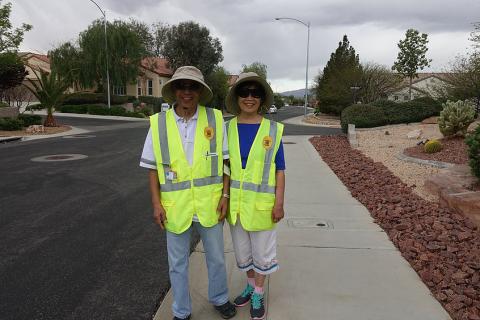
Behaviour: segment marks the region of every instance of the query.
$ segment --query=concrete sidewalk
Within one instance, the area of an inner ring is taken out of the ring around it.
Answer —
[[[267,279],[266,286],[267,319],[284,320],[290,319],[299,320],[307,319],[364,320],[435,320],[450,319],[449,315],[431,295],[428,289],[390,241],[384,231],[374,223],[366,208],[354,199],[342,183],[323,161],[305,136],[288,136],[284,139],[287,168],[285,209],[286,217],[278,226],[278,255],[280,270]],[[221,319],[207,300],[207,274],[201,242],[192,254],[190,260],[190,280],[193,305],[192,319]],[[226,260],[230,294],[232,299],[241,292],[245,284],[245,277],[236,267],[228,226],[225,226]],[[171,311],[172,296],[170,290],[155,316],[156,320],[172,319]],[[249,306],[239,309],[235,319],[249,319]]]

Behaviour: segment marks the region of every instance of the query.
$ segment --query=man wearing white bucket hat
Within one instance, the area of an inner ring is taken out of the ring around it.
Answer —
[[[203,107],[212,97],[212,91],[205,82],[201,71],[191,65],[177,68],[172,78],[162,87],[162,96],[168,103],[174,103],[174,107],[166,112],[158,113],[150,117],[150,128],[145,143],[141,159],[140,166],[150,169],[149,176],[154,220],[162,229],[166,229],[170,281],[173,292],[173,300],[172,311],[175,319],[190,319],[192,310],[188,279],[188,268],[192,227],[199,233],[204,247],[209,281],[208,294],[209,300],[224,319],[229,319],[236,314],[235,308],[228,299],[227,279],[224,256],[223,231],[223,223],[226,213],[229,194],[228,177],[223,174],[223,161],[228,158],[228,146],[223,118],[220,111]]]

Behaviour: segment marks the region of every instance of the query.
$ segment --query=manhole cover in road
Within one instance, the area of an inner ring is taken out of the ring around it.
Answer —
[[[51,162],[70,161],[83,159],[88,157],[88,156],[80,154],[59,154],[55,155],[49,155],[32,158],[31,161],[38,162]]]
[[[315,218],[288,218],[287,221],[288,226],[294,228],[309,228],[328,229],[333,229],[333,224],[331,221],[323,220]]]
[[[76,139],[89,138],[93,138],[97,136],[93,135],[72,135],[70,136],[65,136],[62,138],[67,139]]]

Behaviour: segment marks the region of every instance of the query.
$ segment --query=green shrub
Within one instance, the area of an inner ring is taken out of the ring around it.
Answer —
[[[0,118],[0,130],[13,131],[20,130],[23,128],[24,124],[22,120],[21,119],[5,118]]]
[[[317,113],[331,114],[335,115],[340,116],[342,112],[346,107],[345,106],[331,105],[325,105],[321,103],[320,104],[317,110],[319,111]]]
[[[43,110],[44,108],[42,104],[41,103],[38,103],[34,104],[27,106],[25,110],[29,111],[34,110]]]
[[[86,114],[88,110],[88,106],[90,105],[86,104],[88,105],[64,105],[60,107],[58,111],[62,112],[63,113],[71,113]]]
[[[469,164],[471,168],[473,174],[480,179],[480,126],[479,124],[472,134],[468,135],[465,141],[468,147]]]
[[[4,107],[8,107],[10,106],[6,103],[0,101],[0,108]]]
[[[470,102],[460,100],[456,102],[448,101],[446,102],[438,120],[439,128],[441,132],[444,136],[451,136],[457,134],[459,131],[461,135],[465,135],[467,131],[469,125],[474,121],[475,113],[475,109],[474,105]]]
[[[441,143],[437,140],[431,140],[427,142],[424,147],[424,151],[427,153],[435,153],[441,151],[442,149],[443,148]]]
[[[38,115],[32,115],[24,114],[20,114],[18,117],[19,120],[23,121],[23,125],[26,127],[27,127],[31,125],[41,125],[42,123],[42,117]]]
[[[119,116],[125,116],[126,112],[126,111],[123,107],[117,106],[112,106],[110,110],[110,115]]]
[[[78,92],[77,92],[68,95],[63,102],[64,105],[73,105],[94,104],[108,104],[108,97],[103,93]],[[128,102],[133,101],[136,97],[129,96],[125,96],[111,95],[110,99],[111,105],[115,105],[124,104]]]
[[[381,126],[386,124],[387,120],[381,108],[370,105],[362,104],[356,104],[348,107],[343,110],[341,116],[341,124],[343,132],[347,132],[348,124],[354,124],[358,128],[367,128]]]
[[[408,123],[419,122],[429,117],[438,115],[442,107],[439,103],[432,99],[427,97],[422,98],[418,98],[411,101],[401,103],[385,100],[377,100],[371,104],[380,108],[381,108],[387,120],[388,124],[393,124]]]
[[[101,105],[89,105],[88,108],[88,114],[95,115],[110,115],[110,110],[107,106]]]

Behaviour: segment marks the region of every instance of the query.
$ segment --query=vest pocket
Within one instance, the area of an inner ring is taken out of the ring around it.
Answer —
[[[252,217],[252,229],[256,231],[263,230],[268,230],[273,227],[272,212],[273,207],[273,203],[267,202],[255,202],[255,213]]]

